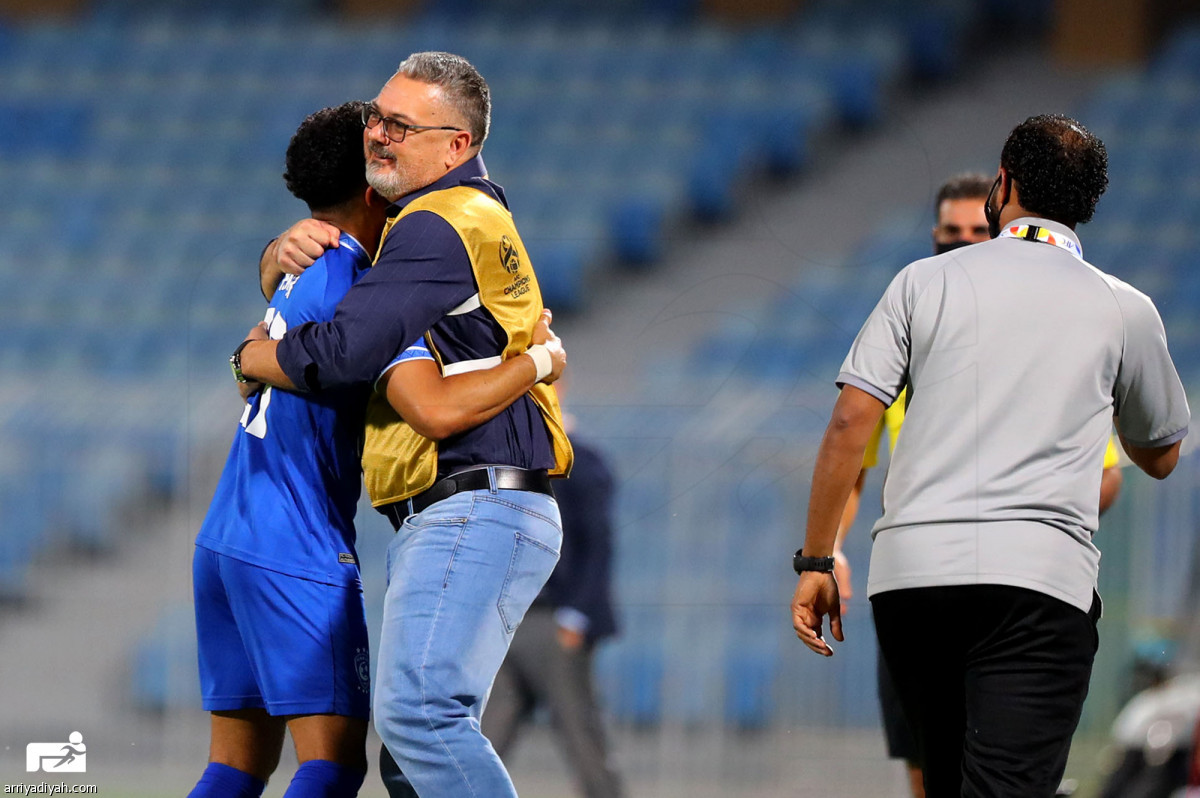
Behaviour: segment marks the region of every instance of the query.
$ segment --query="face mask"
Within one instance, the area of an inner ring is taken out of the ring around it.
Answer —
[[[1003,204],[999,210],[993,211],[991,203],[992,198],[997,189],[1000,185],[1002,177],[998,175],[985,201],[984,211],[988,226],[989,237],[993,239],[997,238],[1000,233],[1000,226],[999,215],[1005,206]]]
[[[935,253],[939,255],[962,247],[969,246],[971,242],[964,240],[954,240],[956,241],[944,242],[935,242]]]

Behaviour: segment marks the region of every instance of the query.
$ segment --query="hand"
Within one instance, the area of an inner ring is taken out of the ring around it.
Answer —
[[[563,626],[558,626],[556,630],[556,636],[558,643],[563,650],[569,652],[579,651],[585,645],[585,635],[579,631],[573,630]]]
[[[266,321],[261,321],[249,330],[244,340],[245,341],[269,340],[269,330]]]
[[[828,657],[833,655],[833,650],[825,641],[822,634],[822,620],[825,615],[829,616],[832,635],[839,642],[843,641],[838,584],[833,574],[812,571],[801,573],[792,601],[793,626],[797,635],[812,651]]]
[[[250,398],[264,388],[263,383],[255,381],[248,381],[244,383],[237,383],[239,394],[244,402],[248,402]]]
[[[552,313],[549,309],[544,309],[538,321],[535,326],[531,340],[531,344],[544,344],[551,357],[552,371],[540,381],[550,385],[561,377],[565,369],[567,361],[567,356],[561,341],[551,329]]]
[[[539,319],[535,325],[531,339],[531,344],[541,344],[555,336],[550,327],[552,320],[552,311],[546,307],[542,311]]]
[[[308,218],[295,223],[278,238],[274,245],[274,260],[278,270],[285,274],[299,275],[326,251],[339,246],[340,230],[331,224],[314,219]]]
[[[854,596],[851,578],[852,570],[849,561],[840,549],[834,552],[834,574],[839,590],[841,603],[847,603]]]

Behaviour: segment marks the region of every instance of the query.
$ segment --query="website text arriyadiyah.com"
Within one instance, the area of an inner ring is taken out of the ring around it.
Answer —
[[[3,795],[23,796],[99,794],[98,785],[75,784],[42,782],[4,785]]]

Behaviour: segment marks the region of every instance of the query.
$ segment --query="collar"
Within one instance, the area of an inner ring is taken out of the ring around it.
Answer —
[[[394,202],[389,210],[390,215],[396,215],[408,204],[432,192],[463,185],[474,187],[493,197],[507,208],[507,203],[502,189],[496,184],[487,179],[487,171],[481,156],[478,154],[452,170],[434,182],[422,188],[405,195]]]
[[[1083,261],[1082,248],[1078,237],[1069,227],[1051,220],[1035,217],[1020,217],[1002,228],[999,238],[1013,238],[1031,240],[1052,245],[1067,251],[1077,258]]]
[[[362,255],[367,255],[366,248],[351,234],[344,231],[341,234],[340,238],[343,245],[349,245],[350,249],[359,251]]]

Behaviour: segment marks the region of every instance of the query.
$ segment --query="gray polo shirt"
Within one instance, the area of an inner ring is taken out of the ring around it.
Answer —
[[[1026,218],[1009,225],[1007,235],[1035,224],[1052,243],[1012,237],[1000,238],[912,263],[897,275],[857,336],[838,377],[838,385],[853,385],[890,405],[907,383],[909,405],[884,486],[884,515],[875,525],[867,594],[914,587],[972,584],[1006,584],[1040,591],[1087,611],[1091,604],[1100,555],[1091,538],[1097,528],[1102,462],[1115,411],[1125,440],[1143,446],[1167,445],[1185,437],[1190,417],[1184,390],[1168,353],[1163,325],[1149,297],[1085,262],[1073,231],[1049,220]]]

